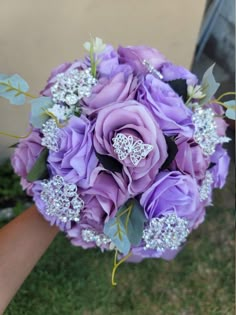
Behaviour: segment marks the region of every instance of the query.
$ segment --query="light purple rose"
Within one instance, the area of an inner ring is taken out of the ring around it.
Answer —
[[[192,111],[186,107],[181,97],[175,93],[168,83],[166,83],[156,78],[152,75],[149,74],[142,78],[138,91],[137,96],[137,100],[148,108],[158,123],[165,134],[169,136],[181,133],[187,137],[192,137],[194,128],[191,119]]]
[[[57,82],[57,75],[61,73],[67,73],[74,69],[82,70],[87,68],[86,64],[82,61],[81,60],[77,60],[73,62],[67,62],[60,65],[54,69],[52,71],[47,81],[47,83],[43,90],[40,93],[41,95],[50,97],[52,96],[50,88]]]
[[[157,173],[167,158],[167,145],[163,133],[148,110],[141,104],[135,101],[127,101],[125,102],[108,106],[99,111],[95,125],[94,144],[95,149],[98,153],[111,156],[118,160],[118,156],[114,150],[112,138],[116,137],[117,134],[120,133],[126,136],[133,136],[134,141],[139,140],[143,141],[143,143],[152,145],[153,147],[151,152],[135,166],[131,161],[129,156],[120,162],[123,164],[123,174],[128,176],[129,181],[128,190],[131,195],[136,195],[142,192],[150,186],[154,180]]]
[[[195,221],[198,216],[199,206],[199,195],[198,186],[196,180],[189,175],[184,175],[178,171],[164,172],[159,173],[156,178],[155,183],[147,190],[143,193],[141,197],[140,202],[144,209],[146,215],[149,220],[153,218],[168,214],[173,212],[179,217],[187,220],[189,224],[189,228],[191,229],[195,228]]]
[[[184,175],[176,171],[171,172],[163,172],[159,173],[154,184],[146,191],[141,196],[140,202],[144,209],[146,216],[149,220],[156,217],[160,217],[174,212],[179,217],[188,220],[188,228],[191,230],[196,228],[204,219],[205,213],[205,209],[199,201],[199,195],[197,182],[189,175]],[[134,262],[138,262],[146,258],[162,258],[166,260],[170,260],[174,258],[182,248],[182,246],[176,250],[170,250],[160,251],[152,249],[145,249],[143,242],[139,246],[132,249],[132,255],[129,261]]]
[[[126,63],[130,65],[134,69],[134,73],[136,74],[143,73],[147,73],[147,71],[146,67],[142,64],[144,60],[148,61],[155,69],[159,69],[163,63],[165,63],[167,60],[164,55],[163,55],[157,50],[156,49],[145,46],[133,46],[121,47],[121,45],[118,49],[119,58],[121,63]]]
[[[41,144],[41,139],[40,134],[38,130],[33,130],[29,136],[25,139],[21,139],[16,149],[15,150],[11,160],[12,165],[15,172],[17,174],[21,177],[21,181],[20,181],[23,189],[26,189],[28,195],[32,195],[32,183],[28,182],[26,178],[29,172],[35,163],[40,154],[43,149],[43,147]]]
[[[210,158],[204,155],[202,150],[200,146],[196,144],[193,139],[186,138],[183,136],[178,136],[175,142],[178,148],[178,151],[173,162],[172,161],[171,168],[173,170],[178,170],[185,174],[189,174],[198,180],[201,180],[205,177],[206,171],[210,163]]]
[[[222,146],[223,145],[218,144],[214,153],[211,157],[211,162],[216,164],[210,170],[213,176],[213,181],[214,179],[213,186],[215,188],[222,188],[225,184],[228,173],[230,161],[230,159],[227,152]]]
[[[112,103],[122,102],[134,98],[137,87],[137,78],[130,74],[127,76],[124,72],[120,72],[110,78],[106,77],[101,78],[95,86],[93,87],[91,96],[84,99],[84,110],[87,114],[91,114]]]
[[[60,136],[59,148],[59,152],[49,151],[48,161],[49,167],[53,175],[59,175],[64,177],[65,181],[76,184],[82,188],[88,188],[90,185],[90,176],[92,172],[97,165],[98,161],[95,154],[93,147],[92,136],[93,138],[93,125],[85,116],[81,115],[80,117],[73,116],[69,121],[66,127],[60,129],[59,138]]]
[[[119,207],[125,203],[129,198],[129,196],[127,188],[127,184],[124,180],[121,174],[113,173],[108,171],[101,167],[97,167],[91,175],[91,179],[92,187],[86,190],[81,190],[80,193],[81,198],[84,200],[85,205],[83,210],[82,210],[80,222],[74,226],[71,230],[68,231],[68,236],[71,238],[74,245],[81,246],[85,248],[95,246],[92,242],[88,243],[84,242],[81,236],[81,231],[85,228],[93,229],[98,233],[103,233],[103,228],[105,223],[111,218],[115,216],[117,211]]]
[[[198,82],[198,80],[196,76],[187,69],[184,67],[176,65],[170,62],[168,62],[163,64],[160,70],[163,76],[165,81],[170,81],[179,79],[183,79],[186,80],[187,84],[190,85],[196,85]]]

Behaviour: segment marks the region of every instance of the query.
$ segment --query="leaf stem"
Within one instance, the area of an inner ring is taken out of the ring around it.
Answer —
[[[32,128],[29,133],[24,136],[18,136],[11,134],[10,134],[3,132],[0,131],[0,135],[8,136],[9,137],[19,139],[24,139],[28,137],[29,137],[29,136],[32,132]]]
[[[115,276],[117,268],[131,256],[132,254],[131,252],[129,253],[124,257],[117,263],[118,250],[116,248],[115,253],[114,260],[114,264],[112,272],[112,286],[116,286],[118,284],[115,281]]]
[[[21,94],[26,95],[24,96],[29,97],[33,99],[37,98],[37,97],[30,94],[21,90],[21,89],[13,87],[10,83],[0,82],[0,86],[1,85],[8,87],[6,90],[6,91],[10,91],[13,90],[17,92],[16,95],[17,96]]]
[[[236,95],[236,92],[226,92],[222,94],[217,98],[217,101],[220,101],[224,96],[231,95]]]

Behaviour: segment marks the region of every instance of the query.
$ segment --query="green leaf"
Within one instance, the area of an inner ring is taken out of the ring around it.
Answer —
[[[232,100],[224,102],[226,105],[230,107],[229,109],[228,107],[225,113],[226,117],[232,120],[235,120],[236,116],[236,102],[235,100]]]
[[[40,180],[48,178],[47,159],[49,152],[50,151],[46,148],[44,148],[33,166],[27,176],[27,180],[30,182],[37,181],[35,180]]]
[[[19,142],[18,142],[16,143],[15,143],[9,146],[8,148],[16,148],[18,146]]]
[[[49,115],[46,112],[47,109],[52,107],[53,105],[52,101],[50,97],[39,97],[39,98],[31,100],[30,102],[31,104],[31,114],[30,121],[32,125],[36,128],[41,128],[43,124],[44,123],[49,119]]]
[[[125,227],[127,234],[129,240],[132,245],[136,245],[136,246],[140,244],[142,237],[144,228],[144,224],[147,220],[144,214],[144,211],[142,207],[139,202],[135,199],[131,199],[120,208],[117,214],[118,215],[127,208],[131,205],[131,211],[129,215],[129,212],[124,213],[120,218],[120,219]]]
[[[127,236],[124,225],[123,225],[119,219],[115,217],[115,218],[110,219],[104,226],[104,234],[111,238],[112,241],[115,245],[119,251],[125,255],[127,255],[130,250],[130,242]]]
[[[214,95],[216,91],[217,91],[220,85],[215,79],[213,73],[213,69],[215,65],[214,63],[212,66],[207,69],[203,76],[201,83],[202,91],[205,95],[199,102],[199,105],[203,105],[208,103]]]
[[[0,74],[0,96],[5,98],[9,100],[11,104],[18,105],[24,105],[27,94],[26,92],[30,89],[26,81],[21,77],[17,74],[11,75],[13,76],[8,76],[4,74]]]

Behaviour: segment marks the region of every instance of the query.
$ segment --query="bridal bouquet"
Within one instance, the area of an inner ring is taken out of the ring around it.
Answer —
[[[21,105],[28,101],[32,104],[29,135],[20,138],[12,157],[12,164],[15,171],[21,178],[22,186],[33,199],[39,211],[51,225],[57,225],[67,236],[73,245],[85,248],[98,247],[102,250],[115,250],[115,258],[112,281],[115,285],[114,274],[119,264],[125,260],[138,262],[145,258],[155,258],[172,259],[182,248],[192,230],[196,229],[204,220],[207,205],[212,205],[212,188],[222,188],[226,179],[229,163],[229,157],[222,144],[230,140],[225,134],[227,125],[223,117],[234,118],[235,101],[222,102],[226,93],[215,99],[214,95],[219,86],[213,75],[213,66],[206,71],[201,80],[185,68],[173,64],[158,51],[149,47],[137,46],[119,47],[116,51],[112,46],[104,44],[100,38],[84,43],[87,54],[83,59],[61,65],[53,70],[39,98],[28,93],[28,84],[17,74],[10,76],[0,73],[0,96],[7,98],[12,104]]]

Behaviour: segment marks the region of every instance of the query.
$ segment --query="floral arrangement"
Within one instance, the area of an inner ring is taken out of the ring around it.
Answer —
[[[103,250],[115,250],[114,266],[112,274],[112,284],[115,285],[115,270],[125,260],[138,262],[146,258],[155,258],[172,259],[183,247],[189,234],[203,222],[207,206],[212,204],[212,188],[223,188],[228,173],[229,157],[222,144],[230,140],[225,134],[227,125],[224,119],[225,115],[232,119],[235,114],[235,101],[222,102],[225,93],[216,99],[214,95],[219,86],[213,77],[213,65],[205,73],[201,81],[193,74],[183,67],[174,65],[155,49],[142,46],[119,47],[116,51],[112,46],[104,44],[100,38],[84,43],[84,47],[88,52],[84,59],[62,64],[52,71],[45,87],[40,93],[40,97],[34,97],[28,93],[29,85],[17,74],[10,76],[0,73],[0,96],[7,98],[13,105],[22,105],[27,101],[31,102],[30,129],[28,134],[20,139],[16,146],[12,159],[13,168],[20,177],[22,186],[33,199],[39,211],[51,225],[56,225],[65,232],[73,245],[85,248],[99,247]]]

